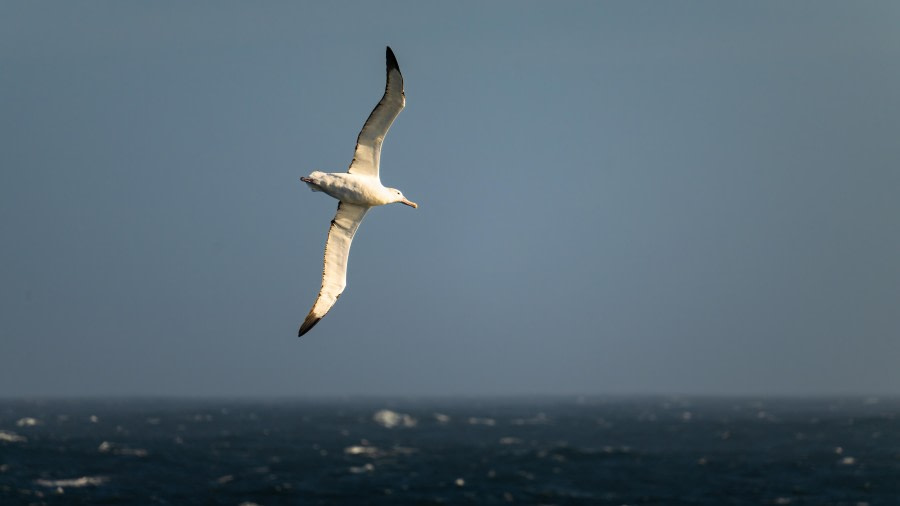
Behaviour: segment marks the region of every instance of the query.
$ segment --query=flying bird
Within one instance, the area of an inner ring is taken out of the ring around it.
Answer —
[[[353,237],[368,210],[373,207],[393,203],[401,203],[417,209],[417,204],[406,199],[399,190],[382,186],[379,173],[381,149],[384,138],[393,122],[405,106],[403,79],[396,59],[390,47],[386,47],[386,85],[384,95],[369,116],[358,136],[354,157],[346,173],[326,173],[314,170],[309,176],[300,178],[313,192],[323,192],[340,201],[336,213],[332,220],[326,241],[321,289],[309,313],[300,327],[298,336],[302,336],[314,327],[329,311],[345,288],[349,251]]]

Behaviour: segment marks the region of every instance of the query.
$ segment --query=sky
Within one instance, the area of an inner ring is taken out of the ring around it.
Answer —
[[[900,395],[900,3],[891,1],[353,2],[7,2],[0,11],[0,396],[220,396],[261,397],[695,394],[699,395]],[[346,171],[358,131],[384,90],[384,49],[392,46],[405,79],[407,104],[384,142],[381,179],[420,205],[379,207],[367,215],[351,250],[347,290],[326,318],[301,340],[295,336],[319,289],[323,246],[336,203],[298,181],[313,170]]]

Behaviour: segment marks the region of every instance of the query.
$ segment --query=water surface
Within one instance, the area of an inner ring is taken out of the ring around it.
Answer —
[[[0,400],[0,504],[222,504],[226,505],[321,504],[578,504],[641,505],[798,504],[870,506],[900,504],[900,399],[573,398],[527,399],[339,399],[324,401],[176,400]]]

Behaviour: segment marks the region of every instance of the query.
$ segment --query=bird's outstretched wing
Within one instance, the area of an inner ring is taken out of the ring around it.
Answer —
[[[347,262],[352,239],[369,207],[340,202],[335,216],[331,222],[325,249],[322,283],[317,299],[299,330],[298,336],[302,336],[320,321],[335,303],[343,291],[346,285]]]
[[[386,62],[387,72],[385,92],[381,100],[370,114],[359,134],[353,159],[348,170],[349,173],[379,177],[380,156],[383,140],[393,122],[405,106],[405,97],[403,89],[403,79],[396,59],[391,49],[387,46],[386,53]]]

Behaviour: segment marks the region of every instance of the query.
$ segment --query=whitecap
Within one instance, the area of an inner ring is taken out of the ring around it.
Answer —
[[[375,447],[369,446],[355,445],[344,448],[344,453],[350,455],[362,455],[375,457],[379,453],[379,449]]]
[[[9,442],[27,442],[27,438],[25,437],[10,431],[0,430],[0,441]]]
[[[104,440],[98,447],[98,451],[102,453],[111,453],[115,455],[121,455],[141,457],[146,457],[149,453],[146,449],[140,448],[132,448],[123,446],[119,446]]]
[[[512,437],[503,437],[499,439],[499,444],[504,445],[517,445],[522,443],[522,440],[518,438]]]
[[[23,417],[16,422],[16,425],[20,427],[27,427],[34,426],[38,425],[42,423],[41,421],[35,418],[31,417]]]
[[[409,415],[392,411],[387,409],[383,409],[376,412],[373,416],[373,420],[380,425],[386,428],[392,428],[400,426],[408,428],[413,427],[417,425],[417,420]]]
[[[107,482],[108,478],[101,476],[82,476],[82,477],[71,479],[65,479],[51,480],[41,479],[35,480],[36,484],[46,487],[58,488],[61,487],[78,488],[88,486],[98,486]]]
[[[449,423],[451,419],[448,415],[441,413],[434,413],[433,415],[437,422],[442,423],[442,424]]]
[[[370,463],[366,463],[365,465],[361,466],[353,466],[349,468],[349,471],[354,474],[358,474],[367,472],[371,472],[375,469],[374,465]]]
[[[497,423],[493,418],[472,417],[468,418],[468,423],[472,425],[480,425],[493,426]]]

